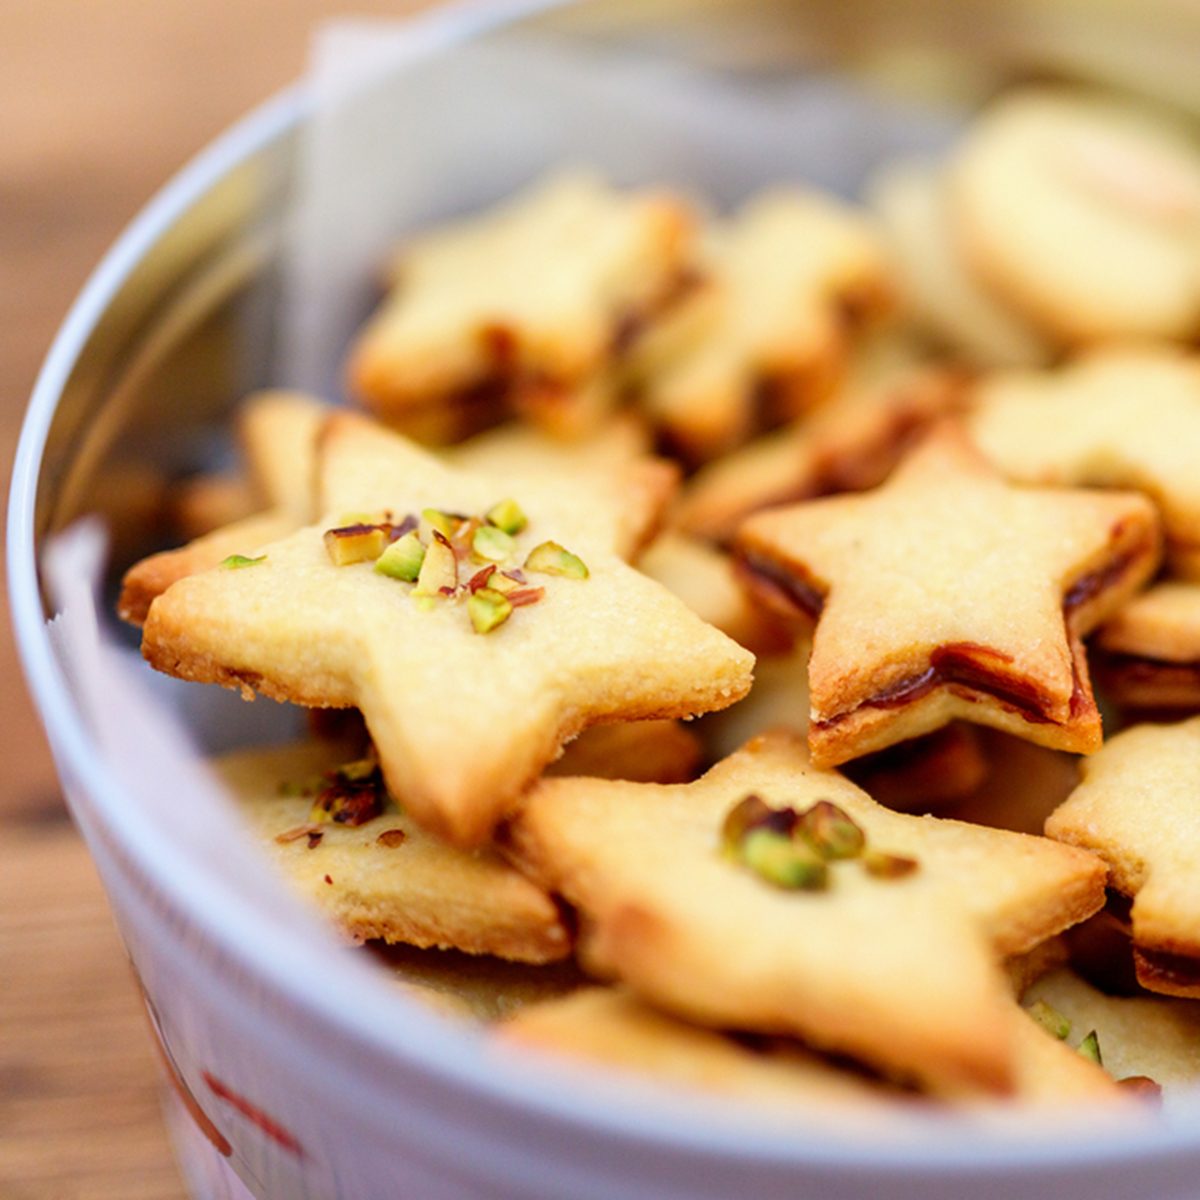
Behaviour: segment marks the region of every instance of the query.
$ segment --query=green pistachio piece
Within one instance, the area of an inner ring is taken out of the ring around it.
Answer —
[[[514,539],[505,531],[493,525],[481,525],[474,532],[471,545],[474,553],[482,559],[496,563],[502,562],[512,555],[515,549]]]
[[[255,557],[249,557],[239,554],[231,554],[221,561],[219,566],[226,569],[240,569],[257,565],[265,561],[267,557],[265,554]]]
[[[513,606],[503,594],[489,588],[481,588],[469,597],[467,601],[468,613],[475,631],[480,634],[488,634],[506,621],[513,610]]]
[[[421,533],[425,535],[425,540],[429,541],[434,530],[449,538],[453,538],[458,529],[461,520],[454,515],[432,508],[424,508],[421,513]]]
[[[387,532],[378,525],[355,524],[327,530],[324,535],[324,542],[331,561],[337,566],[344,566],[377,559],[388,545]]]
[[[451,546],[443,535],[435,533],[425,553],[412,594],[418,597],[445,597],[451,595],[457,586],[457,559]]]
[[[873,877],[883,879],[899,879],[911,874],[919,868],[918,861],[909,857],[873,850],[867,850],[862,855],[861,862],[867,873]]]
[[[828,869],[825,862],[810,846],[767,827],[751,828],[741,842],[740,858],[743,863],[766,881],[780,888],[791,890],[824,890],[828,884]]]
[[[526,526],[528,522],[527,516],[515,500],[508,498],[491,507],[485,515],[486,521],[511,536],[520,533]]]
[[[589,570],[581,559],[554,541],[546,541],[535,547],[529,554],[524,564],[525,569],[535,572],[581,580],[589,578]]]
[[[866,846],[866,838],[861,828],[838,806],[827,800],[821,800],[800,815],[797,830],[817,851],[825,859],[834,860],[855,858],[862,854]]]
[[[1071,1022],[1059,1011],[1044,1001],[1039,999],[1028,1006],[1026,1010],[1030,1017],[1051,1035],[1060,1040],[1065,1040],[1071,1033]]]
[[[1077,1048],[1080,1055],[1099,1066],[1103,1066],[1097,1031],[1090,1031]]]
[[[371,777],[379,768],[379,760],[373,752],[362,758],[345,763],[334,769],[331,775],[345,782],[361,782]]]
[[[749,794],[740,801],[727,813],[721,828],[721,843],[723,851],[730,856],[739,857],[742,840],[751,829],[760,824],[770,816],[772,810],[757,794]]]
[[[391,544],[375,562],[375,571],[392,578],[407,582],[417,581],[426,554],[426,550],[415,531],[410,531]]]

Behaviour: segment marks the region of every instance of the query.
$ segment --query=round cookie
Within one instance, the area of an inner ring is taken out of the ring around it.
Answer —
[[[951,167],[949,200],[955,235],[968,263],[981,279],[1064,343],[1081,343],[1122,336],[1187,339],[1200,330],[1200,144],[1169,118],[1115,97],[1042,88],[1013,93],[993,106],[976,124]]]

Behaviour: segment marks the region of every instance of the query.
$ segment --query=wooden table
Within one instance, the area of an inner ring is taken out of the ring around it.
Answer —
[[[308,31],[315,21],[343,12],[396,14],[414,6],[365,0],[204,0],[5,0],[0,18],[0,445],[5,461],[10,460],[36,370],[67,307],[105,247],[161,182],[226,124],[302,70]],[[43,737],[22,685],[3,600],[0,633],[0,943],[0,1196],[7,1200],[179,1200],[183,1194],[158,1113],[156,1067],[126,962],[88,856],[67,817]]]

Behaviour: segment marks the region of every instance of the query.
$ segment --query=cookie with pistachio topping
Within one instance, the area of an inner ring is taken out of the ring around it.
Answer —
[[[1195,884],[1200,867],[1200,830],[1196,817],[1200,775],[1200,717],[1169,725],[1138,725],[1113,737],[1100,752],[1083,763],[1081,783],[1045,823],[1047,836],[1094,851],[1109,865],[1109,886],[1132,902],[1129,916],[1138,981],[1151,991],[1200,999],[1200,891]]]
[[[215,569],[179,580],[153,602],[143,632],[143,654],[152,665],[168,673],[311,706],[361,708],[389,786],[416,822],[460,845],[478,844],[568,740],[592,723],[685,716],[724,707],[749,690],[753,656],[694,615],[674,596],[621,561],[620,550],[630,527],[629,514],[559,480],[527,483],[516,493],[492,478],[455,471],[401,437],[382,431],[369,420],[341,412],[330,417],[322,436],[320,489],[329,516],[260,551],[266,561],[245,571]],[[396,540],[415,530],[426,552],[414,583],[378,570],[381,559],[337,566],[326,547],[326,533],[353,530],[375,524]],[[473,538],[499,503],[511,498],[526,517],[507,557],[500,562],[477,555]],[[539,548],[557,545],[587,570],[564,573]],[[494,615],[479,632],[469,601],[489,591]],[[624,502],[644,505],[644,497],[631,490]]]
[[[869,223],[849,206],[815,192],[783,188],[756,196],[730,221],[711,230],[701,263],[706,283],[638,345],[631,368],[639,383],[642,406],[670,444],[687,460],[700,463],[736,447],[765,428],[791,419],[826,394],[842,370],[853,333],[891,307],[892,287],[881,246]]]
[[[1078,1045],[1092,1032],[1105,1070],[1132,1095],[1160,1101],[1168,1114],[1200,1086],[1200,1003],[1149,996],[1111,996],[1097,990],[1071,971],[1062,968],[1035,982],[1022,998],[1027,1008],[1042,1005],[1065,1031],[1064,1040],[1070,1046]]]
[[[334,745],[316,742],[232,753],[213,762],[239,812],[291,885],[328,914],[355,942],[373,939],[422,947],[442,947],[529,963],[554,962],[570,955],[573,938],[552,898],[489,850],[465,853],[430,835],[407,816],[384,787],[374,758],[345,762]]]
[[[1054,339],[1074,345],[1126,337],[1190,340],[1200,329],[1200,146],[1193,130],[1163,112],[1127,98],[1062,87],[1030,87],[1001,96],[972,126],[949,168],[948,224],[973,273]]]
[[[680,199],[660,190],[621,191],[588,174],[563,174],[539,182],[496,208],[411,239],[396,255],[392,290],[353,348],[349,368],[351,389],[369,408],[388,421],[431,410],[454,408],[470,397],[493,396],[503,410],[515,406],[553,430],[576,433],[608,412],[614,394],[599,395],[600,377],[629,340],[629,333],[672,303],[689,271],[694,223],[690,208]]]
[[[816,621],[809,675],[811,699],[810,748],[820,765],[835,765],[943,726],[955,717],[1005,730],[1040,744],[1083,753],[1098,749],[1102,733],[1081,639],[1139,588],[1155,570],[1162,552],[1158,518],[1151,501],[1137,493],[1023,487],[1010,484],[975,449],[959,425],[947,422],[928,435],[880,488],[868,493],[819,499],[762,513],[744,523],[735,548],[747,579],[764,600]]]
[[[233,553],[249,557],[260,545],[285,537],[316,516],[323,500],[317,494],[319,438],[330,408],[297,393],[267,392],[250,397],[239,417],[239,433],[255,484],[253,494],[266,499],[265,509],[205,533],[184,546],[154,554],[132,565],[123,579],[117,614],[131,623],[142,624],[153,599],[177,579],[218,565]],[[509,426],[480,435],[447,454],[451,462],[496,476],[500,488],[518,487],[530,475],[571,480],[576,488],[595,496],[597,504],[618,505],[623,516],[619,544],[623,555],[634,555],[656,532],[661,512],[677,486],[678,471],[672,463],[648,455],[648,437],[638,420],[620,417],[605,423],[587,443],[566,445],[526,426]],[[296,485],[303,480],[307,500]]]
[[[504,847],[524,871],[577,906],[585,920],[584,961],[594,970],[620,977],[634,992],[670,1012],[704,1025],[802,1037],[822,1049],[853,1055],[887,1073],[937,1086],[1009,1092],[1016,1086],[1008,990],[1000,957],[1022,953],[1097,910],[1104,902],[1104,867],[1093,855],[1042,839],[887,811],[839,774],[812,767],[802,738],[776,733],[753,741],[691,785],[668,787],[578,779],[542,781],[507,828]],[[793,867],[823,862],[825,879]],[[885,860],[905,866],[901,871],[875,870]]]

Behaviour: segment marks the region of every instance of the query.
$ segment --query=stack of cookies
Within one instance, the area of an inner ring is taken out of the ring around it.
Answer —
[[[1200,484],[1189,453],[1200,440],[1200,205],[1200,143],[1168,117],[1108,95],[1042,88],[1002,96],[940,165],[888,164],[861,208],[803,187],[777,188],[718,221],[668,189],[620,191],[589,175],[555,176],[492,211],[409,239],[390,266],[390,291],[351,353],[347,381],[358,411],[287,392],[251,396],[237,416],[245,470],[181,484],[177,508],[191,541],[131,566],[119,602],[153,668],[310,709],[310,739],[290,747],[244,750],[215,764],[271,859],[354,940],[375,946],[409,994],[490,1026],[497,1041],[549,1050],[678,1086],[740,1096],[801,1117],[936,1102],[1170,1104],[1200,1070]]]

